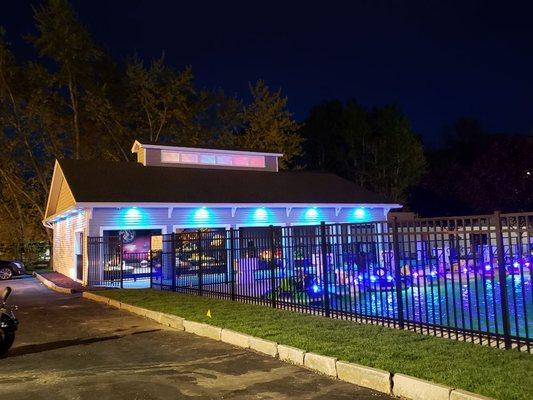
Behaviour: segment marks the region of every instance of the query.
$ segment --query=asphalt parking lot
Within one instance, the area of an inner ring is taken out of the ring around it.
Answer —
[[[31,277],[10,280],[9,284],[14,290],[10,303],[18,305],[17,317],[21,321],[15,344],[7,358],[0,359],[0,398],[13,400],[64,399],[94,400],[113,399],[349,399],[390,399],[385,395],[318,375],[302,368],[283,363],[278,360],[215,341],[170,329],[143,318],[86,300],[77,295],[61,295],[47,289]],[[1,282],[0,291],[8,283]]]

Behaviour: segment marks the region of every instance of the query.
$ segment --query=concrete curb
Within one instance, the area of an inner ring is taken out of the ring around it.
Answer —
[[[336,365],[337,359],[333,357],[325,356],[319,354],[308,352],[310,353],[305,353],[304,361],[304,365],[308,368],[318,372],[332,377],[337,378],[337,372]]]
[[[278,343],[268,340],[251,336],[250,335],[249,341],[250,349],[268,355],[272,357],[277,358],[278,354]]]
[[[251,336],[230,330],[226,329],[222,329],[221,336],[221,341],[238,347],[246,348],[250,348],[250,340]]]
[[[62,294],[72,294],[76,291],[70,288],[65,288],[58,286],[54,283],[43,276],[36,272],[33,272],[33,276],[38,280],[45,286],[52,290]]]
[[[222,328],[202,323],[199,323],[194,321],[184,320],[183,323],[186,332],[194,333],[196,335],[213,339],[219,341],[221,340],[221,336]]]
[[[275,342],[207,324],[186,320],[180,317],[151,310],[121,302],[93,293],[83,292],[82,297],[133,313],[153,320],[166,326],[223,342],[239,347],[253,350],[299,366],[303,366],[316,372],[380,392],[411,400],[496,400],[491,398],[438,384],[402,374],[392,374],[386,371],[338,360],[333,357],[325,356]]]
[[[469,392],[459,389],[454,389],[450,394],[450,400],[493,400],[493,399],[473,393]]]
[[[278,344],[278,353],[280,360],[288,362],[300,366],[304,366],[305,351],[291,346],[284,345]]]
[[[336,366],[338,379],[364,387],[370,388],[383,393],[390,393],[392,386],[392,376],[390,372],[369,367],[366,367],[351,363],[342,361],[337,361]]]
[[[452,388],[402,374],[395,374],[393,377],[393,395],[414,400],[449,400]]]

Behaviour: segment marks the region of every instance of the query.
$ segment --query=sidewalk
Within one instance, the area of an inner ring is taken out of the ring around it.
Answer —
[[[64,293],[75,293],[82,292],[89,289],[81,284],[64,275],[57,272],[33,272],[37,279],[47,286],[54,290]],[[94,288],[90,289],[94,291]]]

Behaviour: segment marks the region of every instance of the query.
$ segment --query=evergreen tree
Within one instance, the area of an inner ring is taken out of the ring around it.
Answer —
[[[280,161],[280,168],[287,168],[292,165],[295,157],[301,155],[302,149],[301,147],[302,139],[298,132],[299,126],[287,109],[287,105],[288,101],[287,97],[283,97],[280,90],[272,92],[264,81],[260,80],[254,85],[249,85],[253,100],[251,104],[244,109],[244,117],[245,129],[243,134],[236,138],[238,145],[244,148],[265,150],[270,151],[277,151],[283,153],[283,157]]]
[[[61,91],[66,93],[65,104],[71,119],[75,158],[79,160],[82,156],[82,140],[81,111],[82,107],[81,103],[86,89],[96,81],[94,65],[102,56],[102,52],[93,42],[86,28],[82,25],[73,9],[67,0],[49,0],[47,5],[34,9],[34,14],[38,35],[30,38],[38,52],[40,56],[49,58],[56,63],[57,71],[53,75],[53,81]]]

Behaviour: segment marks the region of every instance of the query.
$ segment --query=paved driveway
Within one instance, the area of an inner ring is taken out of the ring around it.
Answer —
[[[390,397],[311,373],[305,369],[283,363],[275,359],[239,349],[229,345],[166,328],[146,319],[83,299],[78,295],[68,296],[49,291],[31,277],[9,281],[14,290],[10,303],[19,305],[20,328],[14,347],[7,358],[0,360],[0,399],[55,399],[93,399],[97,400],[114,399],[363,399],[389,399]],[[1,290],[7,283],[0,283]]]

